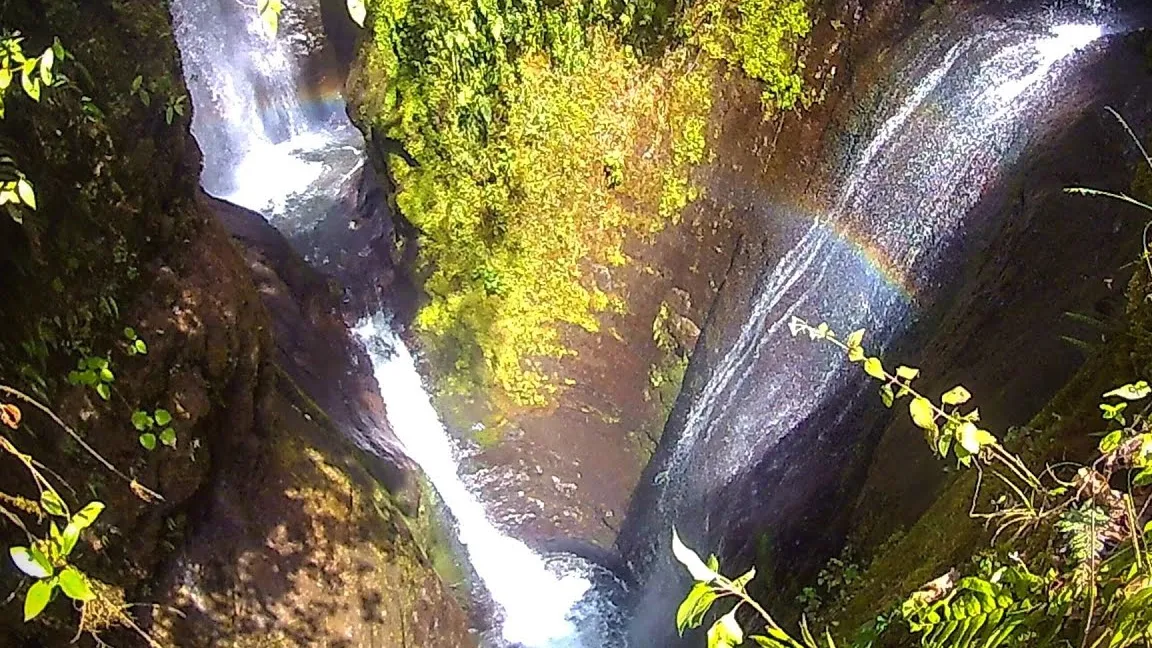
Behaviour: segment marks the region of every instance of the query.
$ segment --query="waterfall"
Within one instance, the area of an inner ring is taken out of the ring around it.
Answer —
[[[278,36],[269,38],[255,9],[248,3],[231,0],[179,0],[172,3],[173,22],[194,110],[192,131],[205,155],[201,183],[207,193],[269,216],[284,214],[292,198],[319,183],[330,166],[319,156],[336,145],[362,148],[362,141],[339,106],[309,106],[300,96],[309,92],[299,81],[302,60],[313,53],[314,46],[303,26],[307,13],[318,13],[317,0],[302,0],[286,3]]]
[[[670,424],[630,510],[620,545],[643,586],[632,638],[666,636],[672,612],[656,607],[683,596],[683,571],[670,561],[669,530],[675,525],[689,543],[705,551],[741,551],[745,560],[760,533],[775,533],[791,517],[811,515],[821,505],[810,497],[830,499],[839,487],[835,466],[848,462],[864,423],[852,419],[861,406],[877,399],[850,366],[832,359],[822,346],[793,340],[787,324],[793,316],[825,319],[843,334],[855,328],[867,328],[866,347],[878,353],[908,331],[924,307],[956,280],[946,263],[985,226],[972,209],[1001,182],[1019,154],[1043,130],[1048,114],[1058,110],[1061,74],[1077,56],[1106,32],[1094,23],[1060,20],[1049,12],[1025,21],[986,16],[918,42],[896,71],[895,92],[878,99],[871,136],[856,144],[823,213],[765,204],[756,206],[761,219],[779,232],[781,255],[760,270],[747,302],[747,314],[707,364],[680,418]]]
[[[338,217],[337,229],[350,230],[341,223],[357,224],[345,214],[332,214],[344,204],[333,198],[344,192],[364,163],[362,138],[346,118],[342,104],[308,108],[298,76],[312,45],[298,12],[316,11],[315,0],[294,0],[286,6],[277,38],[266,37],[253,7],[230,0],[174,0],[172,12],[194,109],[193,132],[205,155],[201,183],[210,194],[261,213],[293,242],[300,234],[323,227],[325,218]],[[608,639],[621,629],[614,597],[624,586],[605,568],[572,554],[540,554],[495,527],[478,496],[460,477],[456,446],[436,415],[407,349],[391,330],[387,314],[380,312],[363,319],[354,330],[368,351],[390,425],[411,458],[422,468],[449,513],[480,589],[499,609],[502,617],[484,641],[488,646],[527,648],[593,648],[609,643],[618,648],[625,645],[623,639]],[[327,255],[349,253],[347,239],[321,237],[321,249],[303,250],[322,266]]]
[[[911,281],[928,283],[951,237],[962,234],[965,215],[995,178],[999,164],[1028,127],[1020,122],[1043,96],[1027,97],[1028,90],[1042,87],[1057,65],[1103,35],[1101,27],[1087,24],[1055,25],[1038,34],[991,32],[976,34],[950,47],[940,63],[916,85],[897,110],[882,124],[852,167],[834,212],[818,218],[763,280],[750,316],[689,411],[687,423],[678,439],[668,469],[675,473],[693,465],[700,437],[718,429],[716,419],[750,389],[757,390],[756,403],[774,403],[767,420],[782,425],[803,419],[840,373],[833,368],[813,377],[803,368],[777,367],[788,379],[744,383],[761,372],[761,361],[770,346],[789,336],[787,324],[793,315],[848,321],[852,314],[867,311],[875,333],[870,339],[874,347],[898,333],[898,324],[908,313],[908,297],[857,253],[857,241],[845,242],[833,227],[845,224],[870,239],[867,245],[882,249],[885,264],[917,274]],[[946,102],[951,112],[934,127],[908,123],[915,114],[924,112],[928,101]],[[751,448],[726,442],[717,463],[729,477],[741,464],[739,457]],[[762,447],[787,432],[761,418],[751,425],[758,431],[773,430],[773,436],[739,434]],[[814,399],[779,398],[788,384],[810,385]],[[958,61],[965,57],[977,67],[973,77],[967,65],[961,78],[950,78]],[[841,304],[829,299],[845,295]]]
[[[592,590],[594,565],[571,557],[550,563],[523,543],[501,532],[493,525],[478,498],[461,480],[454,443],[437,416],[406,346],[393,334],[383,314],[363,319],[354,330],[368,350],[386,408],[387,418],[412,459],[421,466],[456,522],[459,539],[465,547],[471,566],[492,598],[503,609],[502,641],[531,648],[592,648],[605,645],[611,623],[612,606],[603,592]]]

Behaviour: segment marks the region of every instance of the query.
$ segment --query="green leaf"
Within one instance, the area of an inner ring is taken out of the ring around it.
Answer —
[[[76,524],[69,522],[62,533],[60,540],[60,551],[66,557],[71,553],[78,541],[81,530]]]
[[[142,85],[143,79],[141,75],[137,75],[133,80],[131,86],[131,92],[135,93],[140,90]]]
[[[41,494],[40,501],[40,506],[50,515],[67,518],[68,516],[67,508],[57,492],[53,490],[46,490]]]
[[[733,608],[730,612],[716,621],[709,630],[707,636],[709,648],[734,648],[743,642],[743,631],[736,617],[737,608]]]
[[[154,450],[157,445],[157,438],[155,434],[149,432],[139,435],[139,443],[146,449],[150,451]]]
[[[26,594],[24,605],[24,618],[25,622],[32,620],[40,614],[51,599],[52,592],[58,583],[54,578],[50,580],[40,580],[32,584]]]
[[[1123,436],[1122,430],[1114,430],[1100,440],[1099,449],[1102,454],[1106,454],[1115,450],[1120,446]]]
[[[48,47],[40,57],[40,77],[44,84],[49,85],[52,83],[52,70],[55,59],[55,53],[52,47]]]
[[[25,71],[21,76],[22,86],[26,94],[35,101],[39,102],[41,88],[39,79],[31,76],[30,72]]]
[[[861,347],[865,331],[865,329],[859,329],[849,334],[846,338],[845,341],[846,346],[850,347]]]
[[[1152,468],[1145,468],[1133,478],[1133,485],[1139,487],[1146,486],[1152,483]]]
[[[169,426],[162,431],[159,437],[161,443],[166,446],[173,448],[175,447],[177,438],[174,429]]]
[[[115,376],[109,368],[105,367],[100,370],[100,374],[99,374],[101,382],[109,383],[114,382]]]
[[[677,610],[676,621],[679,634],[683,636],[684,630],[699,627],[705,615],[718,596],[708,583],[696,582]]]
[[[865,360],[864,369],[867,374],[879,380],[884,380],[887,378],[881,362],[877,357],[870,357]]]
[[[863,348],[858,346],[849,346],[847,352],[848,359],[852,362],[859,362],[865,360],[865,352]]]
[[[101,383],[96,386],[96,391],[100,397],[104,400],[109,400],[110,396],[110,388],[107,383]]]
[[[914,423],[920,428],[928,430],[936,430],[938,428],[935,422],[935,412],[930,402],[926,399],[922,397],[915,397],[909,404],[909,410]]]
[[[129,341],[133,341],[137,339],[137,334],[135,330],[131,327],[125,327],[123,330],[123,334]]]
[[[957,437],[962,447],[970,454],[977,454],[980,450],[981,446],[978,434],[978,429],[975,424],[966,421],[959,426]]]
[[[1108,392],[1103,395],[1104,398],[1117,397],[1130,401],[1139,400],[1145,398],[1152,393],[1152,388],[1147,381],[1142,380],[1134,383],[1130,383]]]
[[[920,369],[906,366],[901,366],[897,368],[896,373],[897,377],[906,381],[910,381],[916,378],[920,373]]]
[[[696,553],[683,544],[674,527],[672,533],[672,550],[676,559],[687,568],[692,577],[698,582],[709,583],[715,580],[718,575],[716,571],[708,567],[699,557]]]
[[[147,349],[147,345],[143,339],[136,339],[132,347],[134,351],[142,355],[146,355],[148,350]]]
[[[99,516],[105,508],[105,504],[98,501],[92,501],[87,504],[77,513],[71,519],[70,524],[76,525],[78,529],[82,530],[90,526]]]
[[[154,420],[158,426],[167,426],[172,420],[172,415],[167,409],[156,409],[154,415]]]
[[[30,208],[34,210],[37,208],[35,193],[31,184],[25,178],[20,178],[17,182],[17,191],[21,201]]]
[[[880,390],[881,399],[885,406],[890,408],[893,406],[895,399],[891,386],[886,384],[887,385],[882,386]]]
[[[138,431],[142,432],[153,426],[153,419],[144,410],[137,410],[132,414],[131,419],[132,424]]]
[[[0,67],[0,93],[10,87],[13,78],[13,74],[10,68],[6,67]]]
[[[943,395],[941,399],[944,404],[951,405],[960,405],[970,400],[971,396],[970,392],[962,386],[958,385]]]
[[[349,14],[354,22],[363,29],[366,16],[366,9],[364,0],[347,0],[347,7]]]
[[[94,599],[95,595],[89,586],[86,577],[73,567],[69,566],[63,569],[59,575],[59,584],[65,595],[72,599],[80,601],[88,601]]]
[[[47,578],[52,575],[53,571],[51,566],[41,552],[27,547],[18,546],[10,548],[9,552],[13,561],[19,570],[29,576],[40,579]]]

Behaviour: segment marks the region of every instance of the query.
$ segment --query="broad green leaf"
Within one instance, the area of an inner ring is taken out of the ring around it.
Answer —
[[[696,582],[677,610],[676,620],[678,632],[682,636],[685,629],[699,627],[705,614],[717,598],[717,594],[708,583]]]
[[[40,501],[40,506],[50,515],[67,518],[68,516],[67,508],[57,492],[50,490],[46,490],[41,494]]]
[[[960,405],[970,400],[971,396],[970,392],[962,386],[958,385],[943,395],[941,399],[944,404],[951,405]]]
[[[28,547],[16,546],[9,549],[12,560],[20,571],[31,577],[40,579],[50,577],[53,570],[41,553]]]
[[[109,383],[115,381],[115,376],[109,368],[105,367],[100,370],[100,377],[101,381]]]
[[[25,622],[32,620],[40,614],[51,599],[52,592],[57,584],[55,579],[49,580],[39,580],[33,583],[26,594],[24,605],[24,618]]]
[[[49,85],[52,83],[52,70],[55,59],[55,54],[53,48],[49,46],[40,57],[40,77],[44,84]]]
[[[131,421],[133,425],[137,430],[142,432],[152,426],[154,420],[144,410],[136,410],[131,417]]]
[[[172,420],[172,415],[167,409],[156,409],[154,415],[154,420],[158,426],[167,426]]]
[[[133,349],[138,353],[142,355],[147,354],[147,345],[143,339],[136,339],[133,345]]]
[[[347,8],[350,16],[357,25],[363,28],[366,17],[366,8],[364,0],[347,0]]]
[[[61,553],[65,556],[69,556],[77,543],[81,530],[76,524],[70,522],[65,528],[61,535],[59,543]]]
[[[1112,452],[1120,446],[1123,436],[1122,430],[1114,430],[1100,440],[1099,449],[1102,454],[1106,454]]]
[[[100,397],[104,400],[109,400],[110,396],[110,389],[107,383],[101,383],[96,386],[96,391]]]
[[[17,182],[17,190],[20,200],[31,209],[35,210],[37,207],[36,199],[34,190],[31,184],[25,178],[20,178]]]
[[[864,363],[864,369],[867,374],[879,380],[884,380],[887,378],[881,362],[877,357],[868,357]]]
[[[128,340],[132,341],[136,340],[138,336],[134,328],[130,327],[125,327],[123,330],[123,334]]]
[[[97,501],[93,501],[84,506],[81,510],[72,517],[70,524],[75,524],[81,530],[91,525],[99,516],[105,508],[104,503]]]
[[[26,94],[35,101],[39,102],[40,96],[40,80],[31,76],[27,71],[21,75],[22,86]]]
[[[957,435],[959,442],[969,454],[977,454],[980,450],[981,446],[976,425],[970,422],[964,422],[959,427]]]
[[[743,631],[736,617],[736,607],[716,621],[709,630],[707,635],[709,648],[734,648],[743,642]]]
[[[845,341],[846,346],[850,347],[861,347],[865,331],[865,329],[859,329],[849,334],[846,338]]]
[[[889,408],[893,406],[895,399],[893,391],[890,385],[883,385],[880,390],[881,399],[885,406]]]
[[[74,568],[69,566],[63,569],[59,575],[59,584],[64,593],[70,598],[81,601],[88,601],[96,598],[88,583],[86,577]]]
[[[6,91],[11,84],[13,78],[13,74],[11,69],[5,66],[5,67],[0,68],[0,92]]]
[[[139,435],[139,443],[146,449],[150,451],[155,450],[157,443],[157,438],[155,434],[150,432]]]
[[[848,359],[852,362],[860,362],[865,360],[865,352],[863,348],[859,346],[849,346],[847,352]]]
[[[176,445],[177,436],[173,428],[169,427],[163,430],[160,434],[159,439],[163,445],[174,448]]]
[[[1140,400],[1152,393],[1152,388],[1147,381],[1142,380],[1137,382],[1128,384],[1108,392],[1103,395],[1104,398],[1117,397],[1132,401],[1136,400]]]
[[[926,398],[918,397],[912,400],[909,404],[909,410],[914,423],[920,428],[928,430],[936,430],[937,426],[935,422],[935,412],[930,402]]]
[[[1152,483],[1152,468],[1145,468],[1134,477],[1133,481],[1133,485],[1139,487],[1146,486]]]
[[[718,575],[714,570],[709,568],[699,557],[696,553],[683,544],[674,527],[672,533],[672,551],[677,560],[688,569],[695,581],[709,583],[715,580]]]
[[[137,75],[133,80],[131,86],[131,92],[135,93],[140,90],[142,85],[143,79],[141,75]]]
[[[920,369],[906,366],[901,366],[897,368],[896,373],[897,377],[906,381],[910,381],[916,378],[920,373]]]

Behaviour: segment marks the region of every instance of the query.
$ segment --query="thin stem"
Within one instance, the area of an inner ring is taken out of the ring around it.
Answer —
[[[33,406],[49,417],[59,426],[63,429],[82,447],[108,470],[133,486],[133,491],[138,490],[159,501],[164,499],[160,494],[150,489],[123,473],[101,455],[77,433],[54,413],[50,408],[20,391],[5,385],[0,385],[0,392],[21,400]]]

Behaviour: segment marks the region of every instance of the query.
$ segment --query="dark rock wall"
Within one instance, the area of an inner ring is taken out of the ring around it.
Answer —
[[[264,645],[274,636],[280,645],[464,646],[473,644],[461,608],[435,577],[388,487],[403,491],[410,475],[383,429],[376,457],[354,450],[341,436],[354,424],[366,429],[379,421],[356,420],[336,389],[305,394],[291,378],[298,378],[307,391],[344,369],[331,362],[306,372],[326,343],[348,343],[325,287],[301,270],[299,258],[282,258],[257,290],[261,252],[242,254],[216,218],[220,206],[198,197],[199,155],[190,133],[187,111],[168,124],[163,111],[167,98],[185,94],[166,4],[140,0],[6,2],[0,9],[0,25],[24,32],[26,50],[37,55],[57,37],[76,58],[57,62],[56,70],[69,80],[34,103],[14,87],[7,94],[0,144],[36,187],[40,209],[24,214],[24,226],[0,215],[4,244],[0,250],[0,379],[45,401],[123,475],[163,494],[163,501],[147,503],[46,419],[26,409],[25,425],[9,437],[71,486],[60,488],[72,509],[94,498],[109,506],[73,555],[80,569],[124,592],[127,601],[173,606],[187,617],[137,615],[141,627],[173,645]],[[0,586],[18,595],[0,607],[1,645],[63,645],[76,633],[77,613],[65,601],[53,601],[43,618],[25,625],[19,608],[26,584],[9,564],[0,570]],[[143,449],[129,420],[134,410],[164,407],[174,414],[177,448]],[[109,401],[65,379],[83,355],[107,356],[116,377]],[[35,489],[15,462],[1,457],[0,492],[35,498]],[[130,325],[148,344],[148,355],[129,356],[121,330]],[[129,91],[137,74],[161,89],[147,106]],[[120,646],[142,643],[136,634],[113,628],[104,637]],[[26,540],[7,524],[0,529],[4,547]],[[284,290],[284,308],[261,298],[270,290]],[[316,403],[333,407],[331,418]]]

